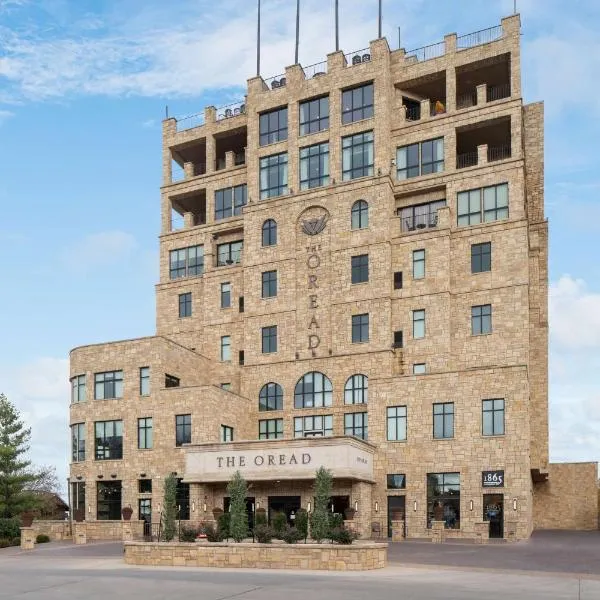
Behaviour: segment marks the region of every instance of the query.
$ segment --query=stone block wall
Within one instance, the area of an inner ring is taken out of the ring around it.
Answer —
[[[58,541],[71,538],[71,529],[69,521],[43,520],[39,520],[35,519],[32,525],[35,535],[44,534],[49,536],[51,541]]]

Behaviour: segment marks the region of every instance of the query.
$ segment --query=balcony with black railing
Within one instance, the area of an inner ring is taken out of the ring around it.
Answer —
[[[418,204],[400,208],[396,211],[400,219],[400,226],[403,233],[422,231],[438,226],[438,209],[446,206],[446,200],[439,200],[433,202]]]
[[[401,96],[402,105],[404,108],[404,118],[406,122],[419,121],[426,118],[434,118],[446,113],[446,73],[443,71],[430,76],[414,80],[402,82],[396,85],[398,92]]]
[[[478,106],[501,99],[510,98],[511,94],[510,78],[511,65],[510,54],[506,53],[494,57],[460,66],[456,70],[456,106],[457,110]]]
[[[511,123],[510,116],[506,116],[481,122],[456,129],[456,169],[462,169],[511,158]]]

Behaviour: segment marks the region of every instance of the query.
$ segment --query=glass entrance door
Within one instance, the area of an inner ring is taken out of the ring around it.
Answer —
[[[405,522],[405,537],[406,535],[405,506],[405,496],[388,496],[387,505],[388,523],[388,537],[392,538],[392,520],[399,520]]]
[[[268,496],[268,515],[269,523],[271,523],[274,515],[278,512],[283,512],[287,518],[288,524],[293,525],[293,520],[291,517],[292,513],[296,513],[301,506],[301,496]]]
[[[483,497],[483,520],[489,522],[489,538],[504,538],[503,525],[503,495],[495,494],[485,494]]]

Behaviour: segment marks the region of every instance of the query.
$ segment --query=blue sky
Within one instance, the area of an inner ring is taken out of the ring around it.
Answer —
[[[172,116],[199,112],[208,104],[221,106],[243,95],[244,81],[255,73],[255,2],[251,0],[178,0],[177,4],[160,0],[0,0],[0,280],[5,284],[0,294],[0,389],[15,401],[33,427],[32,458],[38,463],[55,463],[62,478],[66,476],[68,449],[68,350],[80,344],[150,335],[154,332],[154,286],[158,277],[158,248],[161,141],[160,123],[167,104]],[[594,0],[517,0],[522,19],[523,86],[525,101],[546,101],[546,213],[550,220],[551,342],[550,372],[551,454],[552,460],[600,460],[600,294],[598,248],[600,217],[597,141],[600,133],[600,4]],[[440,41],[447,32],[467,33],[498,24],[513,8],[513,0],[384,1],[384,31],[394,49],[398,44],[397,26],[402,26],[402,46],[410,49]],[[263,77],[279,73],[293,61],[295,0],[263,0]],[[300,62],[305,65],[323,60],[333,48],[332,1],[303,0]],[[341,48],[347,52],[366,46],[376,35],[376,0],[341,0]]]

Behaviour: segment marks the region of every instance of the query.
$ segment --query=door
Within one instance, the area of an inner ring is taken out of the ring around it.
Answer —
[[[345,519],[345,513],[346,509],[350,507],[350,501],[349,496],[345,495],[343,496],[334,496],[330,497],[328,504],[328,511],[335,513],[341,514]],[[314,497],[313,500],[314,503]]]
[[[392,538],[392,520],[397,520],[404,521],[405,525],[405,538],[406,535],[405,506],[405,496],[388,496],[387,505],[388,523],[388,537]]]
[[[275,513],[282,512],[286,515],[288,524],[292,525],[293,523],[292,514],[295,514],[301,506],[301,496],[268,496],[268,515],[269,523],[271,523]]]
[[[503,495],[493,494],[484,494],[483,511],[483,520],[489,522],[489,538],[504,538],[503,523]]]

